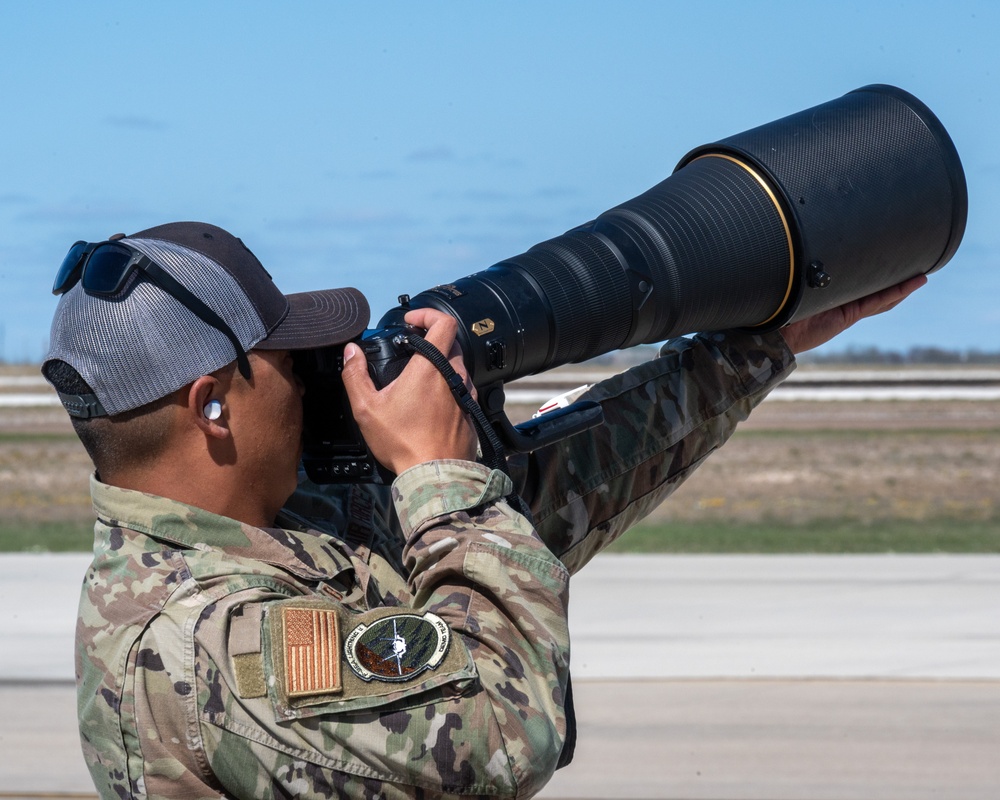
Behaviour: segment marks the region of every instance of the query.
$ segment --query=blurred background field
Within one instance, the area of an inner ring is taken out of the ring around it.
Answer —
[[[621,552],[758,552],[762,553],[843,552],[1000,552],[1000,400],[804,401],[778,399],[778,391],[665,504],[613,547]],[[0,551],[81,551],[90,549],[92,524],[88,487],[90,464],[61,407],[0,407]],[[4,367],[3,375],[38,375],[31,367]],[[532,406],[510,405],[511,417],[524,419]]]

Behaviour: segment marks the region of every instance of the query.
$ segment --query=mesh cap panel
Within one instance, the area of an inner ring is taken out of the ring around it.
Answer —
[[[94,297],[86,293],[79,283],[61,297],[52,326],[48,360],[59,359],[72,365],[92,388],[108,414],[112,415],[150,403],[233,361],[236,355],[226,335],[206,324],[166,292],[135,273],[116,297]],[[224,268],[200,253],[165,241],[129,239],[127,243],[153,260],[208,305],[230,326],[245,350],[249,350],[267,334],[256,311],[236,281]]]

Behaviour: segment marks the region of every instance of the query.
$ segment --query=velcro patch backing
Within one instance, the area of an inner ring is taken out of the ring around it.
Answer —
[[[302,597],[277,601],[268,609],[263,651],[265,678],[279,721],[333,712],[343,713],[381,707],[397,702],[411,706],[433,701],[433,689],[446,687],[450,697],[476,684],[478,674],[470,653],[460,638],[440,630],[448,625],[434,614],[416,615],[400,607],[385,607],[354,614],[326,598]],[[378,675],[369,665],[367,680],[347,666],[351,657],[367,663],[375,662],[386,675]],[[352,655],[345,656],[345,640],[351,632]],[[317,657],[321,649],[329,657],[311,661],[307,656]],[[323,631],[340,630],[336,641]],[[336,671],[336,681],[330,671],[322,673],[322,664]],[[321,625],[328,619],[330,624],[325,630]],[[301,654],[293,648],[306,648]]]

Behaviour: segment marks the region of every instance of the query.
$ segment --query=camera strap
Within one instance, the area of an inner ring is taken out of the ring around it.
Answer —
[[[410,333],[400,337],[400,343],[429,360],[442,375],[460,407],[469,415],[476,430],[482,455],[482,463],[490,468],[499,470],[510,477],[505,450],[501,439],[466,385],[464,379],[451,365],[446,357],[434,346],[416,333]],[[526,503],[515,492],[505,498],[512,507],[530,520],[531,515]]]

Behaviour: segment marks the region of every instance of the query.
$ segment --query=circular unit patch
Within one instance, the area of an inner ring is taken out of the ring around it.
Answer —
[[[450,641],[450,630],[441,618],[431,613],[422,615],[402,614],[383,617],[369,624],[360,624],[353,629],[346,639],[344,648],[346,660],[353,671],[366,682],[373,680],[395,682],[409,680],[425,670],[436,668],[445,657]]]

